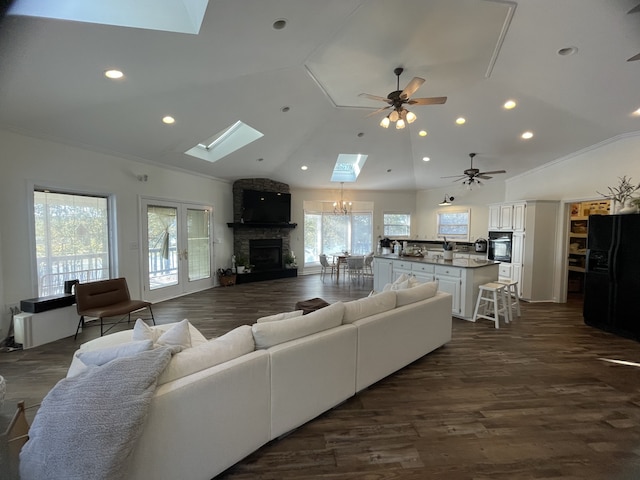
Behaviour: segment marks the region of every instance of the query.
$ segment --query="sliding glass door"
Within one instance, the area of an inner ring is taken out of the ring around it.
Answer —
[[[199,205],[142,199],[143,241],[144,298],[150,301],[157,301],[212,287],[214,283],[214,277],[212,271],[212,226],[211,208]]]

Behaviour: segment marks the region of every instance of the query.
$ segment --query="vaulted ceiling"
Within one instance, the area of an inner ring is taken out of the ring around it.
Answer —
[[[0,128],[128,158],[230,180],[263,176],[301,188],[334,188],[329,179],[339,154],[369,155],[357,181],[348,188],[388,190],[427,189],[451,184],[451,177],[469,167],[469,152],[477,153],[473,165],[483,171],[505,169],[488,183],[502,180],[623,134],[640,130],[640,116],[632,114],[640,107],[640,61],[626,61],[640,51],[640,13],[629,13],[639,0],[393,0],[209,0],[198,34],[8,14],[0,26]],[[415,76],[426,80],[411,98],[447,96],[445,105],[405,105],[418,119],[403,130],[381,128],[378,123],[389,111],[368,115],[387,104],[358,95],[364,93],[384,97],[396,89],[395,67],[405,68],[399,80],[400,90]],[[229,127],[239,120],[262,133],[262,137],[213,163],[183,153]],[[111,67],[124,71],[124,79],[107,80],[102,73]],[[173,126],[161,123],[165,114],[176,118]],[[518,104],[509,111],[502,106],[509,98]],[[530,140],[520,138],[525,130],[534,133]],[[278,20],[285,20],[284,29],[273,28]],[[467,119],[463,126],[454,122],[460,117]]]

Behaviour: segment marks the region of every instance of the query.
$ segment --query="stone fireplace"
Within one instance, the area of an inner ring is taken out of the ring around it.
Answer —
[[[242,202],[244,189],[251,190],[289,193],[289,185],[268,179],[257,178],[236,180],[233,185],[234,222],[227,225],[234,230],[233,250],[236,255],[240,255],[249,259],[249,263],[253,266],[251,273],[238,275],[237,283],[241,283],[297,276],[297,269],[286,269],[283,260],[286,253],[290,251],[290,231],[296,227],[295,223],[286,225],[278,224],[245,224],[242,220]]]

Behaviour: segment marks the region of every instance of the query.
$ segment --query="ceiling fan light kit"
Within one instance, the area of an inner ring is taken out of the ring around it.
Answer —
[[[426,81],[419,77],[414,77],[401,92],[399,88],[400,77],[404,68],[398,67],[394,69],[394,73],[397,77],[397,90],[388,94],[386,98],[378,96],[362,93],[359,96],[368,98],[374,100],[386,102],[389,106],[380,109],[372,113],[372,115],[391,108],[394,109],[380,121],[380,126],[386,129],[394,121],[396,125],[396,129],[404,129],[406,125],[414,122],[418,118],[415,114],[404,107],[405,104],[414,105],[421,105],[444,104],[448,97],[435,97],[410,99],[411,95]]]

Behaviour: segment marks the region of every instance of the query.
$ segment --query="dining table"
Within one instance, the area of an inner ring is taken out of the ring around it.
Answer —
[[[335,253],[331,254],[333,258],[333,261],[336,267],[336,282],[339,282],[340,272],[340,266],[342,263],[346,264],[346,259],[350,256],[348,253],[342,252],[338,252],[340,253]]]

